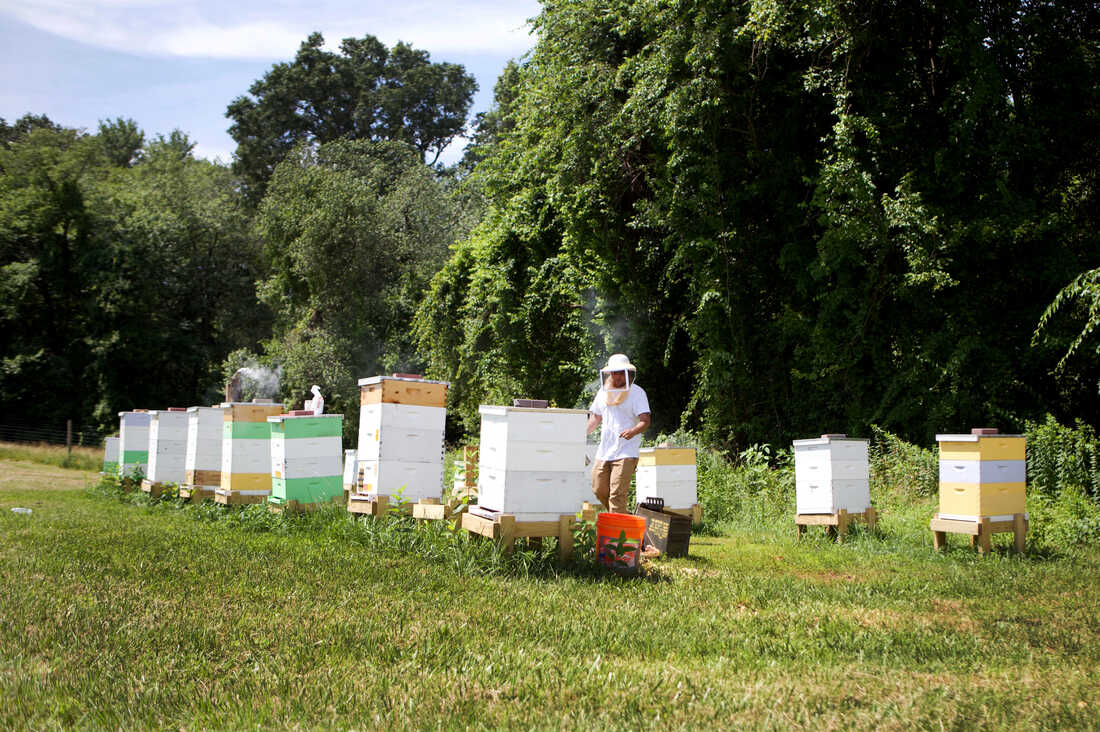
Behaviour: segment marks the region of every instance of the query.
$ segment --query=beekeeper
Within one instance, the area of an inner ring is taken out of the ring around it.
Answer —
[[[631,479],[637,466],[642,435],[651,423],[650,407],[645,391],[635,383],[636,369],[625,354],[612,354],[600,372],[600,388],[589,409],[590,413],[586,428],[588,435],[602,425],[601,439],[596,455],[592,474],[593,492],[604,507],[619,513],[626,513]]]

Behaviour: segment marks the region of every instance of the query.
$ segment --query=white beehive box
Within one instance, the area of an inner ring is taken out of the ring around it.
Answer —
[[[870,508],[868,440],[835,435],[824,435],[818,438],[793,441],[796,481],[796,513],[801,514],[831,514],[843,509],[850,513],[861,513]]]
[[[110,474],[117,474],[119,463],[119,437],[106,437],[104,448],[104,452],[103,473]]]
[[[481,421],[478,486],[478,506],[493,511],[515,515],[518,520],[557,520],[561,515],[577,513],[589,497],[591,488],[585,461],[585,427],[588,413],[584,410],[481,405]]]
[[[184,467],[185,473],[185,484],[213,490],[220,486],[220,475],[221,471],[224,411],[221,407],[190,407],[187,411],[188,417],[187,444]]]
[[[358,473],[357,454],[357,450],[344,450],[343,481],[343,487],[345,491],[352,491],[355,485]]]
[[[651,498],[661,499],[667,509],[689,509],[698,503],[697,490],[697,471],[696,452],[694,448],[671,447],[652,447],[641,449],[635,479],[636,502],[640,503]]]
[[[374,499],[380,496],[397,497],[414,502],[424,499],[440,499],[443,491],[444,448],[447,382],[397,375],[366,378],[359,381],[361,396],[359,434],[354,458],[356,478],[351,500]]]
[[[150,419],[148,453],[148,468],[147,479],[154,483],[174,483],[179,484],[184,482],[187,435],[187,412],[182,409],[149,411]]]
[[[119,454],[119,468],[121,476],[129,476],[138,471],[144,475],[148,469],[148,451],[150,416],[148,412],[142,411],[126,411],[119,413],[120,421]]]

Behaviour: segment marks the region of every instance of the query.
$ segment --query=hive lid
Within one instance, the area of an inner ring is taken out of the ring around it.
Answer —
[[[431,384],[440,384],[448,387],[450,382],[420,378],[415,378],[405,374],[399,375],[395,374],[387,376],[375,376],[358,380],[358,385],[362,386],[378,384],[384,381],[402,381]]]
[[[266,418],[267,422],[271,422],[275,423],[290,419],[330,419],[334,418],[342,420],[344,415],[335,413],[329,414],[315,415],[311,412],[298,414],[291,413],[269,416]],[[295,410],[304,412],[306,410]]]
[[[675,446],[665,443],[660,445],[640,448],[640,453],[656,453],[657,451],[674,450],[687,450],[696,451],[696,448],[692,447],[687,447]]]
[[[1004,434],[994,431],[990,432],[990,428],[978,428],[967,434],[936,434],[936,442],[977,442],[982,439],[1001,439],[1005,438],[1014,439],[1025,439],[1026,435],[1012,434]]]
[[[284,408],[285,404],[281,403],[248,401],[249,402],[222,402],[217,406],[222,409],[236,406],[271,406]]]
[[[576,409],[554,408],[550,407],[544,408],[517,407],[513,406],[491,405],[479,405],[479,412],[480,414],[501,415],[511,412],[546,413],[555,414],[583,414],[587,415],[589,411],[582,409]]]
[[[839,433],[827,433],[818,438],[814,438],[795,440],[791,443],[795,447],[803,447],[823,445],[827,445],[833,443],[845,442],[870,443],[869,438],[861,438],[849,437],[845,434]]]
[[[205,410],[210,411],[222,411],[222,407],[218,405],[214,405],[212,406],[196,406],[188,407],[186,411],[190,414]]]

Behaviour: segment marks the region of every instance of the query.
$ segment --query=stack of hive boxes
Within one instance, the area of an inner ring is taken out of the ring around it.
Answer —
[[[936,436],[940,451],[939,474],[939,519],[980,522],[984,517],[994,521],[1010,521],[1017,514],[1026,514],[1026,438],[1021,435],[1002,435],[991,429],[978,429],[969,434],[941,434]]]
[[[868,439],[849,438],[845,435],[826,434],[818,438],[793,441],[796,479],[796,514],[835,514],[842,509],[850,513],[864,513],[870,507]]]
[[[665,508],[681,511],[694,509],[697,504],[697,477],[696,450],[692,448],[664,447],[641,448],[636,477],[636,500],[639,504],[648,499],[661,499]]]
[[[270,464],[272,488],[269,504],[284,506],[292,502],[304,505],[329,501],[343,496],[341,459],[343,415],[336,414],[322,415],[292,413],[267,418],[271,433],[270,444]]]
[[[515,407],[482,405],[479,409],[481,421],[477,506],[470,513],[487,517],[494,513],[514,515],[520,521],[557,520],[563,515],[579,512],[591,491],[585,457],[587,411],[571,409]]]
[[[119,471],[119,437],[108,437],[105,442],[103,467],[102,472],[105,474],[112,474],[117,475]]]
[[[220,486],[215,493],[215,501],[226,504],[263,503],[270,494],[272,485],[270,440],[271,430],[266,418],[282,414],[284,404],[255,402],[249,403],[231,402],[222,404],[223,424]]]
[[[222,450],[225,408],[219,406],[209,407],[196,406],[188,409],[187,441],[183,490],[193,499],[213,498],[215,491],[220,487],[221,481]]]
[[[119,463],[119,476],[128,477],[140,472],[144,476],[148,469],[148,451],[150,416],[147,411],[130,411],[120,412]]]
[[[427,380],[409,375],[395,375],[360,379],[361,401],[357,458],[359,475],[355,491],[350,497],[348,509],[353,512],[367,512],[365,505],[381,496],[395,499],[400,494],[404,500],[414,502],[424,499],[441,499],[443,486],[444,444],[447,382]]]
[[[181,484],[184,480],[184,468],[187,438],[187,414],[184,408],[173,408],[166,410],[154,410],[149,413],[150,419],[148,454],[148,472],[144,486],[172,483]]]

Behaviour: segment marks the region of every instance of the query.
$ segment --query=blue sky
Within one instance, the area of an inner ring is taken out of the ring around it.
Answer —
[[[227,133],[226,107],[277,61],[292,59],[301,41],[313,30],[322,32],[328,46],[335,48],[341,38],[371,34],[391,46],[400,39],[429,52],[433,60],[461,63],[476,77],[480,87],[470,114],[485,110],[492,101],[492,88],[507,59],[520,57],[534,45],[525,22],[539,12],[536,0],[405,1],[391,2],[338,0],[309,3],[245,0],[215,2],[211,0],[0,0],[0,69],[6,82],[0,90],[0,116],[10,122],[28,112],[47,115],[56,123],[94,131],[100,119],[133,118],[149,136],[181,128],[197,143],[196,154],[229,162],[235,145]],[[443,155],[447,163],[460,156],[461,140]]]

